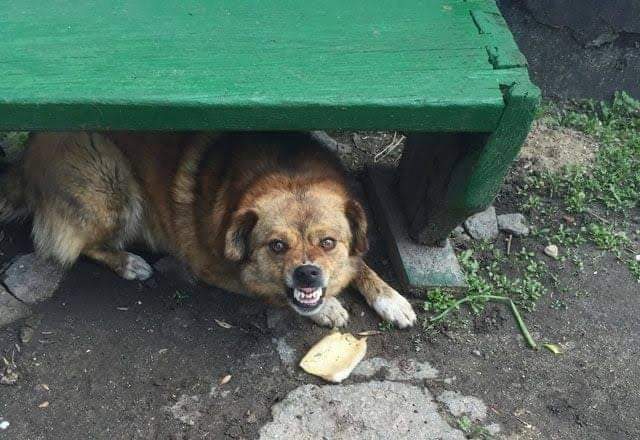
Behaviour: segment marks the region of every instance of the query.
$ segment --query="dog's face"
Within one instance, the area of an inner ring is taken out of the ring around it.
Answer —
[[[325,298],[336,295],[352,281],[362,261],[362,256],[367,248],[366,230],[367,226],[365,213],[358,202],[348,199],[343,195],[325,188],[313,188],[297,191],[273,190],[260,197],[248,208],[244,208],[235,213],[226,235],[225,256],[232,260],[241,262],[241,278],[244,285],[254,294],[273,303],[289,303],[299,314],[310,315],[321,310]]]

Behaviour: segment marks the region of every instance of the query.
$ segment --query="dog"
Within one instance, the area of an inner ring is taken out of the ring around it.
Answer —
[[[409,302],[379,277],[362,259],[368,248],[366,213],[349,188],[343,167],[331,152],[314,143],[312,136],[302,133],[247,133],[71,132],[30,134],[22,158],[2,175],[0,185],[0,220],[6,221],[33,216],[32,236],[37,254],[68,268],[82,255],[105,265],[127,280],[144,280],[152,276],[152,268],[142,257],[125,251],[127,245],[141,241],[153,251],[172,254],[185,262],[196,277],[208,284],[236,293],[254,296],[276,306],[287,306],[322,326],[339,327],[347,324],[349,314],[335,297],[349,285],[353,285],[380,316],[400,328],[411,327],[417,318]]]

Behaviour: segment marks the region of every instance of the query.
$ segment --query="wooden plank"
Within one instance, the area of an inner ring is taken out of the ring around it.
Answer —
[[[429,245],[437,244],[448,237],[451,230],[471,215],[484,209],[491,204],[508,169],[518,153],[527,134],[539,100],[539,90],[526,82],[524,85],[516,84],[505,89],[506,108],[497,129],[489,135],[451,134],[411,134],[397,174],[397,186],[403,211],[409,216],[409,232],[412,238],[421,243]]]
[[[457,131],[493,131],[505,106],[499,87],[502,81],[488,61],[487,47],[493,41],[511,40],[508,30],[489,35],[480,35],[469,11],[495,9],[493,0],[472,1],[454,0],[381,0],[374,6],[367,0],[307,2],[292,0],[257,1],[253,0],[192,0],[146,1],[102,0],[45,2],[41,0],[0,1],[0,129],[382,129]],[[526,69],[508,69],[510,77],[528,81]]]
[[[492,41],[486,47],[489,57],[489,61],[495,69],[508,69],[516,67],[524,67],[528,65],[523,54],[519,51],[512,38],[506,38],[509,34],[508,25],[498,11],[471,10],[472,17],[481,35],[497,37],[497,41]]]
[[[415,241],[429,245],[437,245],[448,236],[452,229],[459,225],[469,215],[469,209],[465,206],[453,204],[449,199],[450,187],[461,184],[458,177],[473,174],[473,163],[466,160],[467,156],[478,154],[485,145],[487,136],[483,134],[467,133],[408,133],[405,148],[397,172],[397,181],[396,188],[401,205],[408,221],[408,233]]]
[[[459,290],[467,287],[466,281],[451,245],[447,240],[442,247],[431,247],[418,244],[409,237],[407,227],[407,220],[403,215],[394,190],[393,179],[394,173],[392,169],[377,167],[372,167],[367,170],[365,185],[376,219],[376,223],[385,240],[390,260],[402,286],[403,292],[408,292],[418,296],[424,294],[429,288],[442,287]]]

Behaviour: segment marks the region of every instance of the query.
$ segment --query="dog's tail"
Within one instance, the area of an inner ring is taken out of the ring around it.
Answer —
[[[26,200],[26,194],[25,181],[23,173],[22,160],[18,161],[7,166],[0,171],[0,222],[7,222],[25,217],[29,212]]]

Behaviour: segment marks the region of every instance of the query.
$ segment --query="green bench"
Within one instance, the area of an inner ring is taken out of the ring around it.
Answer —
[[[457,283],[429,267],[424,257],[412,261],[399,241],[408,234],[413,244],[441,245],[452,229],[468,216],[490,205],[509,166],[516,155],[529,128],[540,93],[529,80],[526,64],[493,0],[318,0],[200,0],[144,1],[99,0],[49,2],[30,0],[0,2],[0,130],[83,130],[88,129],[181,130],[402,130],[409,137],[399,172],[371,170],[370,188],[380,225],[388,232],[391,254],[405,284],[419,286]],[[403,212],[394,220],[388,213]]]

